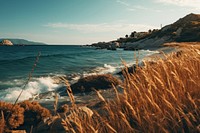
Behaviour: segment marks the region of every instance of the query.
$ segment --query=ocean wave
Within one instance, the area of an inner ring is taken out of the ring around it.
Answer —
[[[77,81],[82,77],[85,77],[90,75],[105,74],[109,73],[113,73],[120,67],[118,66],[114,66],[107,64],[105,64],[101,67],[97,67],[89,71],[81,73],[78,73],[66,76],[67,75],[62,74],[58,74],[50,77],[50,76],[45,77],[33,78],[27,85],[24,89],[19,101],[21,101],[33,98],[35,95],[39,95],[39,94],[48,92],[55,91],[63,86],[64,85],[57,82],[55,81],[56,77],[64,77],[69,80],[70,83],[73,83]],[[4,95],[0,95],[0,100],[6,101],[13,102],[16,100],[20,93],[22,89],[23,85],[26,81],[25,79],[13,79],[15,80],[4,82],[0,82],[1,85],[7,85],[14,86],[1,91],[1,93]],[[20,86],[21,87],[16,87],[16,86]]]
[[[23,85],[24,81],[25,80],[13,79],[15,80],[4,81],[0,81],[0,85],[5,86],[16,86]]]
[[[55,84],[54,80],[50,77],[41,77],[39,78],[35,78],[27,84],[27,85],[23,91],[23,92],[19,100],[20,101],[26,100],[30,98],[33,98],[33,96],[41,93],[47,92],[54,91],[62,85],[56,84]],[[11,87],[13,88],[9,88],[5,90],[4,90],[6,94],[6,95],[0,97],[0,101],[1,100],[12,102],[16,100],[20,93],[22,89],[22,87]]]
[[[115,70],[116,72],[116,67],[106,64],[105,63],[103,67],[95,67],[97,68],[90,70],[92,71],[86,72],[83,73],[83,77],[87,77],[87,76],[100,74],[113,73]]]
[[[13,62],[18,61],[31,60],[36,58],[36,56],[29,56],[25,57],[12,59],[9,59],[9,58],[5,60],[4,58],[4,60],[0,60],[0,62],[8,62],[6,61]],[[40,55],[40,58],[45,58],[54,57],[58,57],[71,58],[75,58],[72,56],[70,56],[66,54],[48,54],[46,55]]]

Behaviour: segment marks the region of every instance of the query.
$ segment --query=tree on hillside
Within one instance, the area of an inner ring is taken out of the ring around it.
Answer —
[[[126,38],[128,38],[128,35],[125,35]]]
[[[135,31],[131,33],[132,34],[129,36],[134,38],[136,33],[138,32]]]
[[[148,32],[151,33],[152,31],[150,28]]]

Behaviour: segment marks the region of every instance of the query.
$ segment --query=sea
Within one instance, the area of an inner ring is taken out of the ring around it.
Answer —
[[[125,51],[122,49],[117,49],[116,51],[106,50],[107,49],[98,50],[94,47],[89,47],[74,45],[45,45],[41,46],[1,46],[0,49],[0,101],[5,101],[12,102],[16,100],[22,89],[23,89],[23,95],[21,95],[20,100],[24,100],[32,98],[34,95],[51,91],[55,91],[64,85],[55,81],[56,77],[64,76],[70,83],[74,83],[79,79],[86,76],[90,75],[99,74],[105,74],[110,73],[114,74],[120,71],[124,66],[123,62],[126,62],[127,65],[131,65],[135,63],[137,57],[140,61],[145,57],[158,52],[158,51],[143,50],[137,51]],[[36,63],[36,58],[37,58],[39,52],[39,59]],[[31,72],[31,77],[28,83],[29,76]],[[25,83],[27,85],[24,87]]]

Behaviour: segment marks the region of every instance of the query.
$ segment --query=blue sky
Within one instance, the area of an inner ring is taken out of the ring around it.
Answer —
[[[34,41],[44,42],[50,44],[88,44],[101,41],[108,41],[113,40],[131,33],[133,31],[147,31],[148,29],[159,28],[161,24],[166,25],[172,23],[190,13],[200,14],[200,0],[0,0],[0,6],[1,4],[0,13],[1,18],[0,21],[0,38],[21,38]]]

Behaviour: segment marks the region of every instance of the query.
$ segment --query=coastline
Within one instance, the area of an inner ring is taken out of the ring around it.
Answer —
[[[153,116],[157,116],[160,120],[162,117],[169,117],[169,111],[173,111],[178,115],[182,115],[173,109],[173,108],[177,106],[181,109],[183,104],[185,109],[189,111],[194,109],[190,105],[190,103],[180,103],[180,100],[173,100],[181,97],[187,100],[187,96],[182,95],[182,91],[181,88],[174,88],[171,90],[167,86],[175,87],[172,85],[181,85],[173,78],[175,73],[170,70],[163,73],[161,69],[177,69],[174,71],[188,71],[188,69],[179,69],[178,64],[180,64],[175,62],[180,62],[184,64],[184,66],[191,67],[192,64],[189,66],[185,60],[192,62],[199,59],[198,55],[200,54],[199,50],[195,49],[192,45],[188,45],[188,48],[184,48],[181,43],[172,46],[163,48],[157,50],[163,50],[166,55],[163,56],[163,52],[149,56],[145,59],[147,64],[144,68],[138,69],[135,74],[127,73],[124,77],[123,83],[119,86],[112,87],[112,89],[105,90],[93,91],[88,93],[84,93],[76,95],[73,95],[70,88],[68,83],[65,83],[67,87],[65,89],[69,96],[66,96],[61,99],[55,96],[55,99],[47,100],[37,100],[27,104],[35,104],[35,102],[39,102],[42,110],[46,110],[46,108],[51,112],[52,116],[48,118],[48,120],[43,121],[33,128],[33,132],[44,132],[55,131],[59,130],[60,132],[69,131],[78,126],[74,125],[72,129],[68,129],[64,128],[67,123],[62,123],[68,121],[68,118],[73,124],[73,115],[82,123],[85,129],[85,123],[96,124],[91,121],[95,120],[92,116],[104,119],[113,119],[112,121],[119,120],[120,113],[122,113],[128,117],[121,119],[126,122],[128,118],[135,119],[137,118],[132,111],[137,111],[137,115],[143,116],[152,121],[156,118]],[[190,95],[194,95],[194,97],[198,98],[198,94],[192,91],[198,91],[198,87],[191,91],[191,86],[187,86],[189,87],[184,89],[190,89],[186,92]],[[147,93],[145,86],[153,82],[153,83]],[[145,110],[150,112],[150,114],[146,114],[142,111],[143,107],[150,109]],[[111,123],[113,130],[121,131],[119,127],[116,127]],[[163,80],[166,80],[166,76],[172,76],[168,79],[171,83],[164,82]],[[187,85],[183,76],[179,76],[178,78],[182,78],[184,84]],[[25,129],[29,132],[31,128],[25,125]],[[176,67],[172,67],[166,63],[171,63],[177,66]],[[159,118],[159,111],[165,115]],[[190,127],[190,130],[195,131],[199,130],[192,127]],[[82,119],[82,115],[86,115],[87,119]],[[139,130],[147,130],[139,126],[138,125]],[[185,58],[189,54],[191,55],[190,59]],[[132,131],[133,126],[126,129]],[[174,99],[168,97],[174,94]],[[154,72],[158,72],[165,75],[160,75]],[[111,116],[114,112],[118,115]],[[185,76],[186,73],[178,73]],[[130,85],[130,84],[134,85],[134,90]],[[158,105],[154,108],[156,106],[151,105],[152,103]],[[171,120],[170,122],[176,123],[176,121]],[[168,108],[170,102],[172,107]],[[152,64],[151,61],[155,61],[155,64]],[[145,125],[145,122],[141,123],[137,121],[139,123]],[[143,101],[138,100],[142,97]],[[144,79],[145,76],[150,79]],[[192,87],[192,89],[195,85],[195,81]],[[123,112],[125,107],[127,111]],[[196,67],[193,63],[192,67]],[[140,79],[136,81],[136,77]],[[154,110],[154,109],[158,110],[155,113]],[[151,100],[156,99],[156,102]],[[158,127],[163,129],[163,126]],[[178,129],[183,127],[179,126]],[[193,68],[192,71],[196,71]],[[192,80],[198,80],[197,78]],[[154,97],[150,97],[153,95],[154,93]],[[163,96],[161,95],[166,95],[167,97]],[[140,102],[146,102],[143,104]],[[150,115],[154,112],[154,115]],[[159,78],[155,77],[159,76]],[[140,89],[137,87],[141,87]],[[196,114],[192,114],[195,115],[196,118]],[[166,128],[170,128],[170,126]],[[161,88],[164,87],[165,89]]]
[[[167,44],[171,44],[171,46],[167,46],[162,48],[154,49],[155,51],[159,51],[159,53],[155,53],[151,55],[147,56],[138,62],[148,61],[146,62],[157,62],[157,60],[161,60],[159,59],[165,60],[168,55],[174,54],[185,49],[185,46],[182,47],[183,44],[186,44],[184,43],[169,43]],[[75,99],[77,99],[77,103],[75,103],[79,106],[90,106],[96,102],[98,102],[99,99],[96,97],[96,93],[95,91],[91,91],[91,92],[86,94],[84,93],[75,94]],[[114,97],[114,90],[110,88],[109,88],[105,90],[104,89],[100,90],[101,94],[107,99],[113,99]],[[62,107],[63,104],[65,104],[67,98],[69,101],[66,103],[70,103],[70,101],[69,97],[67,96],[61,98],[59,103]],[[54,101],[47,101],[47,106],[45,104],[46,101],[42,100],[41,104],[47,107],[48,108],[48,107],[50,104],[51,106]],[[111,74],[115,77],[120,78],[120,75],[116,73]],[[191,44],[192,46],[193,44],[194,43],[189,43],[189,48]],[[122,72],[125,67],[124,67],[120,69]],[[119,86],[119,91],[122,92],[122,91]],[[121,80],[124,80],[125,77],[121,78]],[[53,108],[53,106],[50,108],[49,109],[52,110]],[[128,67],[130,68],[134,67],[132,66]],[[98,74],[96,75],[100,75],[102,74]],[[142,65],[141,67],[143,67]],[[91,101],[91,105],[90,104]],[[174,45],[175,44],[177,45]]]

